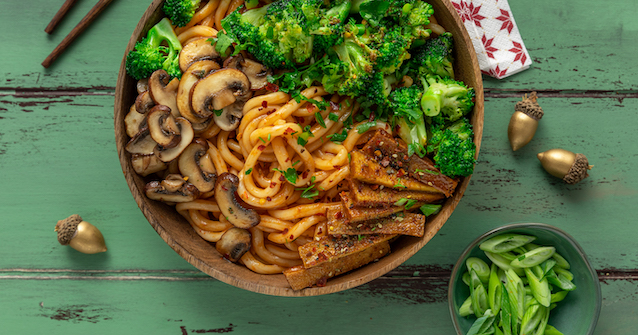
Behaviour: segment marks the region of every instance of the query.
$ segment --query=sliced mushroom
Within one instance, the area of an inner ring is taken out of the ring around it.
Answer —
[[[219,110],[236,102],[241,102],[243,107],[243,103],[253,95],[250,89],[250,83],[246,75],[241,71],[234,69],[221,69],[210,74],[196,83],[192,88],[191,101],[191,105],[194,115],[201,119],[205,119],[215,114],[219,114]]]
[[[221,59],[221,55],[217,51],[211,42],[209,37],[202,37],[191,40],[193,41],[187,43],[182,49],[179,56],[179,65],[182,72],[184,72],[195,62],[202,60],[212,60]]]
[[[143,78],[139,80],[138,81],[136,87],[138,94],[140,94],[148,90],[148,78]]]
[[[148,127],[144,127],[136,134],[130,139],[125,148],[129,153],[134,154],[149,155],[154,153],[158,143],[154,141],[150,134]]]
[[[151,137],[164,149],[175,147],[180,141],[180,131],[169,107],[162,105],[157,105],[150,110],[147,116],[147,122]]]
[[[239,126],[241,119],[243,116],[243,106],[246,101],[238,101],[223,108],[220,114],[215,113],[212,118],[215,122],[222,130],[229,131],[235,130]]]
[[[235,227],[232,227],[226,231],[216,243],[216,249],[224,258],[232,262],[237,262],[251,247],[251,235],[248,230]]]
[[[124,121],[127,135],[132,138],[138,133],[140,129],[144,128],[147,124],[146,119],[146,115],[138,112],[134,104],[130,108],[129,112],[125,117]]]
[[[259,224],[261,219],[259,215],[255,210],[246,208],[241,205],[237,199],[236,194],[239,181],[238,177],[230,173],[226,172],[218,176],[214,190],[214,196],[222,214],[227,218],[230,223],[239,228],[248,229]]]
[[[241,53],[236,56],[230,57],[223,63],[224,68],[233,68],[242,71],[248,78],[251,84],[251,90],[255,91],[265,87],[268,83],[267,77],[272,74],[272,71],[260,63],[256,61],[246,58]]]
[[[199,196],[199,192],[194,185],[185,181],[182,176],[174,174],[167,176],[163,181],[152,181],[146,184],[145,189],[145,194],[151,199],[165,202],[174,203],[187,202],[195,200]]]
[[[164,105],[170,108],[172,114],[176,117],[180,116],[176,100],[177,92],[179,84],[179,79],[175,78],[171,80],[169,75],[164,69],[154,71],[148,82],[150,95],[154,102],[159,105]]]
[[[139,175],[144,176],[161,171],[167,168],[166,163],[160,161],[158,157],[154,154],[148,155],[143,155],[135,154],[131,156],[131,161],[133,168]]]
[[[151,97],[150,92],[148,91],[144,91],[138,95],[135,101],[135,107],[138,113],[145,114],[154,106],[155,106],[155,103]]]
[[[201,79],[205,77],[213,71],[220,69],[219,64],[211,60],[203,60],[195,62],[183,73],[179,84],[176,98],[178,109],[181,115],[190,121],[194,125],[203,123],[209,120],[209,118],[200,118],[193,113],[190,100],[192,87]]]
[[[188,178],[187,180],[198,188],[199,191],[203,193],[211,191],[215,187],[216,171],[207,155],[206,159],[202,159],[206,154],[209,147],[207,141],[203,139],[197,138],[190,144],[179,157],[179,169],[182,175]]]
[[[169,162],[177,158],[186,148],[190,144],[194,137],[194,132],[192,127],[189,121],[182,117],[175,118],[175,120],[179,129],[180,136],[179,137],[179,142],[176,146],[169,148],[164,148],[158,145],[155,152],[160,160],[164,162]]]

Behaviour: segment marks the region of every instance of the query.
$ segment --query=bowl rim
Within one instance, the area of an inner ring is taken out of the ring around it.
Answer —
[[[457,277],[459,272],[463,267],[465,260],[474,249],[478,246],[479,242],[493,235],[507,231],[521,228],[536,229],[550,231],[561,236],[571,244],[582,257],[588,271],[595,283],[597,304],[593,319],[587,332],[587,335],[592,335],[597,325],[601,310],[602,300],[602,294],[597,272],[593,268],[590,263],[585,252],[578,242],[570,234],[559,228],[545,223],[529,222],[524,222],[520,223],[510,223],[490,230],[484,233],[472,241],[464,250],[456,262],[452,270],[448,286],[448,307],[453,325],[457,334],[463,335],[459,325],[455,317],[457,313],[454,306],[454,281],[453,279]]]
[[[142,177],[130,175],[131,164],[126,152],[123,150],[124,142],[119,136],[123,129],[122,122],[128,107],[122,106],[126,76],[125,64],[127,51],[132,49],[135,43],[150,27],[153,19],[164,0],[153,0],[142,16],[131,36],[122,59],[115,92],[114,117],[116,141],[118,156],[126,181],[136,203],[151,226],[170,247],[189,263],[201,271],[220,281],[242,289],[268,295],[294,297],[323,295],[342,291],[356,287],[378,278],[402,264],[416,253],[435,236],[439,229],[445,224],[460,201],[469,185],[471,175],[462,179],[453,195],[445,201],[444,207],[439,214],[428,222],[425,235],[420,238],[405,236],[399,241],[400,245],[389,255],[380,259],[376,262],[331,279],[326,286],[320,287],[313,286],[299,291],[272,285],[269,280],[264,280],[260,277],[247,279],[240,270],[230,272],[211,265],[193,253],[189,245],[171,235],[171,231],[162,224],[163,218],[154,213],[149,200],[144,198],[143,192],[135,181]],[[437,6],[442,9],[447,21],[455,26],[452,30],[457,30],[463,42],[455,43],[455,48],[462,48],[467,55],[464,59],[468,67],[467,76],[476,92],[476,101],[472,116],[475,133],[476,155],[479,155],[483,132],[484,112],[484,99],[483,82],[475,50],[470,37],[460,17],[449,0],[439,0]]]

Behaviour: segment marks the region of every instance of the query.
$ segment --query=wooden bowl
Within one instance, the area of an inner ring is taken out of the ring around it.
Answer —
[[[325,287],[313,287],[298,291],[292,290],[283,275],[259,275],[242,266],[230,263],[222,259],[212,243],[207,242],[197,235],[188,222],[171,207],[159,202],[148,199],[144,193],[145,179],[134,172],[131,163],[131,158],[124,148],[129,139],[125,131],[124,118],[136,97],[136,80],[126,75],[125,64],[126,55],[149,29],[163,17],[161,9],[164,0],[154,0],[143,15],[129,41],[121,65],[116,88],[114,114],[116,144],[119,157],[127,183],[137,204],[149,222],[165,242],[187,261],[205,273],[225,283],[251,291],[270,295],[285,296],[312,296],[338,292],[361,285],[387,273],[401,264],[422,248],[438,231],[450,216],[461,199],[469,183],[470,177],[463,178],[452,197],[448,198],[437,215],[428,219],[424,236],[420,238],[402,236],[392,244],[392,252],[386,257],[343,275],[330,279]],[[435,16],[440,24],[455,36],[455,73],[457,78],[476,90],[476,102],[471,119],[475,133],[475,142],[478,154],[482,138],[484,109],[482,78],[475,52],[469,36],[458,14],[448,0],[429,0],[435,11]]]

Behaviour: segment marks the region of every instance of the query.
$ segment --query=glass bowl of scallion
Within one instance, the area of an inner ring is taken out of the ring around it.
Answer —
[[[451,317],[458,335],[507,334],[553,335],[558,334],[593,334],[600,313],[602,296],[597,273],[592,268],[582,248],[568,233],[550,225],[539,223],[518,223],[502,226],[487,232],[476,239],[465,249],[453,268],[449,285],[448,299]]]

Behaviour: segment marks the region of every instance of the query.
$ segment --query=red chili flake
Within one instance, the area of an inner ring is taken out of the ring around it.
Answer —
[[[260,145],[258,148],[258,150],[263,151],[266,147],[264,145]]]
[[[285,177],[282,175],[280,175],[279,180],[283,182],[284,180],[285,182]]]
[[[317,260],[319,261],[323,261],[328,260],[328,257],[322,252],[317,255]]]
[[[306,255],[306,257],[311,257],[312,255],[311,251],[310,253],[309,251]]]
[[[322,228],[319,227],[317,231],[318,234],[322,234],[323,233]]]
[[[304,171],[302,175],[302,179],[303,179],[307,178],[309,171],[307,170],[305,171]]]
[[[333,165],[333,168],[335,169],[339,169],[342,167],[338,165]]]
[[[341,219],[343,216],[342,212],[340,211],[338,211],[335,215],[336,219]]]
[[[286,234],[289,230],[290,229],[286,228],[282,231],[282,234]]]
[[[224,191],[228,191],[228,189],[224,186],[222,186],[222,188]]]
[[[311,104],[307,107],[308,113],[314,113],[314,111],[316,107],[314,104]]]
[[[403,166],[403,162],[399,161],[395,164],[399,167],[402,167]]]
[[[320,216],[325,216],[325,213],[318,213],[315,215]]]
[[[272,198],[268,196],[266,199],[267,201],[271,201],[272,199]]]
[[[301,124],[305,123],[305,119],[303,117],[295,116],[295,120],[296,118],[297,123]]]
[[[275,109],[272,109],[266,112],[268,113],[265,114],[269,115],[275,112]]]
[[[291,239],[289,240],[294,240],[295,238],[295,236],[291,234],[289,238]]]
[[[280,91],[279,90],[279,86],[273,83],[267,83],[266,88],[268,90],[272,92]]]
[[[408,155],[404,155],[403,158],[404,161],[407,161],[409,159]]]
[[[400,169],[397,173],[397,177],[401,178],[402,177],[406,174],[404,169]]]
[[[287,135],[291,134],[295,131],[291,128],[289,127],[285,130],[284,134]]]
[[[276,183],[275,182],[271,182],[270,184],[270,188],[274,188],[276,185]]]
[[[325,276],[318,279],[316,285],[319,287],[325,287],[327,284],[327,280],[329,279]]]
[[[267,108],[268,107],[268,103],[267,100],[263,100],[261,104],[263,108]]]
[[[340,106],[338,106],[340,105],[332,101],[331,101],[329,102],[332,110],[338,110]]]

